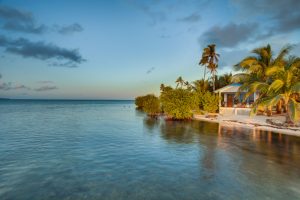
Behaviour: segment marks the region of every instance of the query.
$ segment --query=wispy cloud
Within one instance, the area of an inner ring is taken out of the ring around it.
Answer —
[[[30,23],[26,23],[15,21],[9,21],[4,24],[2,28],[6,30],[18,32],[28,33],[35,34],[42,34],[49,30],[47,26],[42,24],[43,25],[37,25],[31,22]]]
[[[49,32],[56,32],[60,34],[69,34],[83,31],[83,29],[81,25],[77,23],[72,23],[74,24],[62,26],[58,25],[49,26],[44,24],[39,24],[35,22],[38,20],[36,20],[31,12],[25,11],[7,6],[0,5],[0,19],[2,19],[3,23],[2,28],[5,30],[16,32],[28,33],[33,34],[43,34]]]
[[[191,13],[193,14],[180,18],[178,18],[177,21],[183,22],[194,23],[198,22],[202,19],[201,18],[200,14],[196,13]]]
[[[233,47],[241,43],[242,42],[248,41],[256,32],[258,25],[257,23],[238,24],[232,23],[230,23],[224,26],[214,26],[202,34],[199,39],[199,41],[203,46],[203,44],[214,43],[221,47]]]
[[[5,48],[5,51],[11,53],[25,57],[29,57],[36,58],[42,60],[55,59],[61,61],[65,60],[74,64],[79,64],[85,61],[85,59],[79,54],[78,50],[74,49],[68,49],[62,48],[50,43],[46,43],[42,41],[38,42],[32,42],[24,38],[20,38],[15,40],[11,39],[5,37],[0,35],[0,45]]]
[[[148,74],[152,73],[155,69],[155,67],[151,67],[151,68],[147,70],[146,74]]]
[[[82,26],[80,24],[76,23],[73,24],[64,26],[54,25],[56,26],[54,26],[58,33],[65,35],[70,34],[77,32],[82,32],[84,30]]]
[[[42,92],[51,90],[55,90],[59,88],[55,86],[41,86],[41,87],[34,89],[34,90],[38,92]]]
[[[0,5],[0,18],[8,20],[17,20],[26,22],[34,20],[33,19],[32,14],[29,12],[24,11],[17,9],[2,5]]]
[[[299,23],[300,21],[300,0],[284,0],[286,1],[278,0],[272,0],[274,1],[266,0],[256,0],[252,1],[244,0],[231,0],[231,2],[234,6],[238,8],[240,17],[241,15],[248,19],[250,15],[251,16],[250,20],[255,20],[259,19],[261,23],[267,22],[269,26],[264,26],[264,29],[267,29],[268,37],[279,33],[284,33],[300,29]]]
[[[0,90],[8,91],[11,90],[25,90],[29,91],[42,92],[47,91],[54,90],[58,89],[58,87],[52,84],[55,82],[51,81],[40,81],[36,82],[41,85],[40,86],[36,88],[33,89],[23,84],[16,83],[12,82],[2,82],[0,79]],[[2,76],[0,73],[0,78],[1,80]]]
[[[132,0],[128,0],[128,2],[135,6],[135,7],[143,12],[149,17],[151,21],[149,24],[151,25],[155,25],[161,22],[166,21],[167,17],[165,11],[164,11],[160,9],[155,8],[155,4],[156,5],[161,3],[161,1],[152,1],[147,3],[142,1]]]
[[[15,84],[11,82],[0,82],[0,90],[6,90],[4,91],[13,90],[30,90],[30,88],[22,84]]]
[[[37,83],[42,84],[52,84],[54,82],[52,81],[44,80],[46,81],[37,81]]]

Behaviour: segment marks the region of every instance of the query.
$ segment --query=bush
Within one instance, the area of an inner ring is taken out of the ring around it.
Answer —
[[[193,115],[193,111],[198,105],[198,103],[197,96],[193,93],[191,91],[179,88],[180,89],[173,89],[162,91],[160,99],[161,99],[161,101],[164,113],[170,118],[177,120],[180,120],[191,119]]]
[[[139,109],[143,109],[145,100],[145,96],[139,96],[135,98],[135,103],[137,108]]]
[[[160,102],[158,98],[154,95],[146,95],[144,98],[143,105],[143,110],[150,116],[154,116],[161,112],[160,106]]]
[[[211,92],[208,91],[200,95],[200,105],[204,111],[211,113],[215,113],[219,108],[219,96],[216,94],[211,93]]]

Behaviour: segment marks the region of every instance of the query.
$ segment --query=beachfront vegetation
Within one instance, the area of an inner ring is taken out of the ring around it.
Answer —
[[[198,95],[200,99],[200,110],[202,110],[209,113],[214,113],[218,110],[219,102],[219,97],[218,95],[208,91],[206,91],[206,92],[200,95]]]
[[[168,119],[181,120],[191,119],[193,115],[193,110],[194,110],[198,107],[199,103],[197,96],[191,91],[187,89],[179,88],[174,88],[176,89],[171,88],[170,90],[162,90],[161,93],[160,97],[161,103],[163,110],[164,113]]]
[[[161,111],[159,98],[154,95],[150,94],[144,97],[143,110],[150,116],[155,116],[159,114]]]
[[[233,77],[232,81],[242,83],[240,91],[244,90],[248,91],[245,97],[245,99],[252,94],[256,92],[259,93],[259,98],[253,103],[252,114],[256,113],[260,107],[271,109],[273,106],[277,106],[277,108],[281,109],[281,105],[284,105],[284,109],[286,113],[286,123],[297,122],[300,120],[300,101],[299,97],[300,91],[300,58],[291,56],[288,55],[293,46],[285,46],[275,58],[270,47],[272,46],[268,45],[267,46],[255,49],[251,52],[256,55],[245,58],[235,66],[235,69],[242,71],[242,73],[237,74]]]
[[[135,98],[135,100],[136,108],[140,110],[143,110],[145,100],[145,96],[139,96]]]
[[[139,96],[135,98],[135,102],[137,109],[142,110],[148,114],[150,116],[155,116],[161,112],[160,103],[159,98],[152,94],[150,94],[143,96]]]
[[[188,120],[192,118],[194,113],[213,113],[218,110],[219,100],[219,96],[209,91],[212,87],[210,82],[202,80],[195,81],[192,85],[187,81],[183,80],[180,76],[175,82],[177,87],[166,86],[162,83],[160,86],[161,93],[159,99],[153,95],[140,96],[136,98],[136,102],[137,108],[141,109],[145,112],[150,116],[156,116],[160,111],[164,114],[167,119],[176,120]]]
[[[150,115],[157,114],[160,109],[168,119],[183,120],[192,118],[194,113],[213,113],[218,111],[219,107],[219,96],[213,93],[214,90],[225,86],[233,82],[240,83],[243,85],[239,88],[239,92],[248,91],[244,96],[244,101],[254,93],[258,94],[258,97],[252,106],[251,114],[256,114],[258,110],[262,109],[268,113],[272,114],[272,108],[277,105],[277,112],[280,113],[283,109],[286,114],[286,121],[290,123],[300,122],[300,58],[288,55],[293,47],[289,46],[284,47],[276,57],[273,53],[270,45],[254,49],[251,56],[245,58],[233,67],[240,72],[234,75],[230,73],[219,76],[216,75],[218,64],[219,56],[216,52],[216,48],[213,43],[204,48],[201,59],[199,64],[204,66],[204,78],[190,83],[179,76],[175,82],[176,86],[175,88],[161,84],[160,88],[161,93],[159,98],[151,96],[151,101],[144,96],[136,98],[136,102],[137,108],[141,108]],[[207,68],[212,78],[206,80],[205,77]],[[155,102],[153,106],[149,103],[145,109],[145,102],[151,102]],[[235,96],[239,96],[238,92]]]

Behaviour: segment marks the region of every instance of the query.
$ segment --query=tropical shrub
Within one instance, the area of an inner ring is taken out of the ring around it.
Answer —
[[[201,94],[200,97],[200,108],[206,112],[213,113],[214,113],[218,110],[219,106],[219,96],[208,91],[205,91],[207,92]]]
[[[170,118],[177,120],[182,120],[191,119],[193,115],[193,111],[198,105],[198,99],[196,95],[192,92],[188,90],[180,88],[175,88],[177,89],[172,89],[166,90],[161,92],[161,96],[160,97],[164,113]]]
[[[143,110],[150,116],[154,116],[161,112],[160,106],[160,102],[158,98],[154,95],[150,94],[151,95],[146,95],[143,99]]]
[[[142,110],[144,106],[145,98],[145,96],[139,96],[135,98],[135,104],[137,108],[137,109],[141,109]]]

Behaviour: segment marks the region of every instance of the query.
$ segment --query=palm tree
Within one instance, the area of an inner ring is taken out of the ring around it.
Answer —
[[[264,82],[255,82],[251,84],[252,91],[259,89],[263,89],[265,92],[265,96],[259,98],[255,104],[254,109],[253,107],[252,113],[256,113],[257,107],[261,105],[264,106],[268,105],[272,106],[277,105],[279,101],[283,101],[286,111],[286,122],[290,123],[291,121],[296,122],[300,120],[300,103],[296,100],[298,100],[298,95],[300,92],[300,80],[298,75],[300,71],[300,58],[292,57],[288,60],[284,62],[286,63],[281,62],[281,65],[275,65],[271,67],[266,70],[266,74],[272,81],[271,85]]]
[[[215,76],[217,71],[219,56],[220,56],[217,52],[216,54],[215,47],[217,45],[213,44],[211,44],[206,47],[206,48],[203,49],[202,57],[199,63],[199,65],[201,65],[205,67],[204,70],[204,79],[205,81],[206,69],[207,67],[210,71],[212,78],[213,86],[213,90],[215,90]]]
[[[201,79],[202,80],[197,80],[193,82],[193,89],[198,92],[202,92],[210,90],[209,89],[209,82],[207,80]]]
[[[187,81],[185,81],[184,84],[185,87],[186,85],[186,89],[190,91],[194,90],[193,89],[193,86]]]
[[[230,84],[232,80],[232,73],[226,73],[222,75],[218,77],[219,76],[216,76],[215,81],[215,85],[216,89],[218,89],[226,86]]]
[[[209,49],[208,48],[204,48],[203,51],[201,59],[199,62],[199,66],[200,65],[204,67],[204,74],[203,79],[206,80],[205,78],[206,76],[206,71],[208,60],[208,56],[206,56],[210,53],[208,53]]]
[[[164,91],[165,87],[165,85],[163,84],[160,85],[160,90],[163,91]]]
[[[175,82],[176,84],[177,82],[176,88],[178,88],[179,84],[182,89],[183,86],[185,81],[183,80],[181,76],[179,76]]]
[[[239,92],[243,91],[248,90],[249,92],[245,95],[244,100],[248,98],[252,94],[258,91],[253,91],[253,93],[249,93],[252,91],[251,87],[253,87],[252,83],[259,82],[264,82],[267,84],[271,84],[272,80],[270,78],[266,73],[267,69],[271,67],[276,66],[283,65],[284,59],[288,54],[292,47],[292,46],[288,45],[283,48],[279,53],[275,59],[270,45],[269,44],[266,46],[254,49],[252,52],[254,55],[245,58],[240,62],[234,66],[235,70],[243,71],[241,73],[237,74],[232,77],[232,81],[242,83],[242,85],[239,89],[239,91],[236,95],[239,96]],[[267,91],[265,88],[258,88],[261,97],[264,96]],[[277,111],[282,110],[278,106]],[[279,103],[280,106],[280,102]]]

